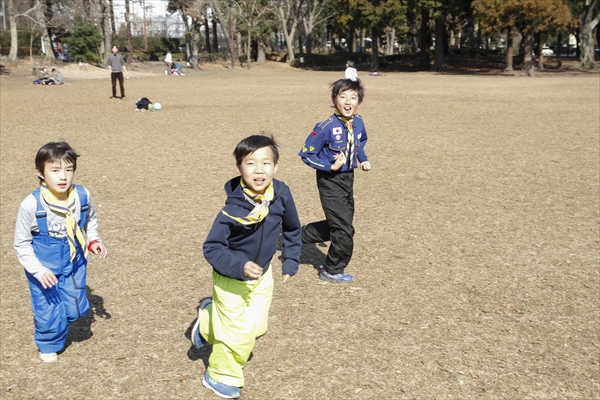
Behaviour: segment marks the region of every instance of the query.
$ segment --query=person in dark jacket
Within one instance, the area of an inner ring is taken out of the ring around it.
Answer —
[[[271,261],[277,250],[280,233],[282,234],[282,270],[284,283],[297,273],[300,260],[302,230],[295,204],[289,187],[284,183],[274,179],[279,157],[277,145],[272,138],[260,135],[255,135],[243,139],[234,150],[236,165],[241,175],[225,183],[227,198],[224,207],[217,216],[203,246],[204,257],[213,268],[212,276],[213,284],[212,298],[206,298],[200,304],[198,318],[192,330],[191,337],[194,347],[201,347],[207,343],[213,345],[208,367],[203,379],[203,385],[222,398],[238,398],[244,383],[243,369],[254,347],[256,338],[265,334],[267,330],[268,315],[273,293],[273,282]]]

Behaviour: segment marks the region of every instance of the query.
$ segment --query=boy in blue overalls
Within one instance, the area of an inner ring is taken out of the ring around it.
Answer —
[[[18,259],[24,268],[29,283],[35,328],[34,338],[39,351],[40,359],[45,362],[57,361],[57,352],[63,350],[68,330],[68,324],[86,315],[90,308],[86,292],[86,270],[88,251],[106,259],[107,250],[97,234],[97,220],[92,199],[88,190],[83,187],[72,184],[79,156],[65,141],[49,143],[41,147],[36,156],[35,163],[35,171],[40,180],[41,186],[24,199],[20,206],[16,223],[14,245]]]
[[[326,220],[311,223],[303,227],[302,236],[302,243],[315,243],[331,241],[324,265],[319,266],[319,279],[341,283],[353,282],[354,277],[344,272],[353,254],[353,243],[354,229],[353,225],[354,207],[353,187],[354,177],[354,169],[359,167],[364,171],[368,171],[372,168],[365,152],[367,133],[361,116],[355,113],[364,99],[364,89],[360,80],[340,79],[332,84],[331,98],[336,112],[322,122],[317,124],[306,140],[299,154],[303,162],[316,170],[317,185]]]
[[[240,398],[240,387],[244,386],[243,369],[254,347],[256,338],[265,334],[267,330],[269,310],[273,293],[273,278],[271,260],[277,250],[280,233],[282,237],[282,270],[284,284],[297,273],[300,260],[301,246],[301,227],[294,201],[289,187],[284,183],[273,178],[277,168],[279,155],[275,141],[267,136],[255,135],[242,140],[233,152],[240,175],[224,184],[227,197],[224,208],[218,214],[203,246],[204,256],[212,268],[213,292],[212,297],[204,300],[200,305],[198,318],[192,330],[191,337],[194,346],[201,347],[208,342],[213,345],[208,367],[203,379],[204,386],[223,398]]]

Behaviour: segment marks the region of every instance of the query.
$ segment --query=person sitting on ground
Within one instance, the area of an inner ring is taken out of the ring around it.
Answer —
[[[54,84],[54,82],[50,79],[49,78],[46,67],[43,67],[38,71],[36,80],[33,81],[33,84],[42,84],[40,85]]]
[[[61,72],[53,68],[52,71],[52,79],[53,83],[57,85],[61,85],[64,84],[64,78]]]

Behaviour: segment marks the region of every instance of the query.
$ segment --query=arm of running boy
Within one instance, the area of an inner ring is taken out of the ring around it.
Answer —
[[[240,280],[246,280],[244,268],[249,259],[236,256],[229,248],[229,244],[228,239],[231,235],[232,229],[235,224],[235,221],[219,212],[207,237],[203,245],[203,253],[205,258],[218,274]]]
[[[367,140],[368,139],[366,130],[363,125],[362,133],[361,131],[360,135],[359,144],[358,148],[357,157],[361,170],[366,171],[371,171],[371,164],[368,160],[368,158],[365,152],[365,148]]]
[[[95,205],[92,197],[87,187],[86,190],[88,198],[88,205],[89,205],[87,222],[85,228],[87,237],[89,241],[88,250],[94,254],[100,255],[101,258],[105,259],[109,255],[106,247],[101,240],[98,233],[98,222],[97,215],[95,211]]]
[[[18,213],[15,227],[14,242],[13,246],[16,252],[18,260],[25,270],[41,282],[43,278],[50,270],[41,264],[34,252],[32,245],[32,229],[37,229],[37,221],[35,216],[36,210],[36,201],[33,195],[29,195],[21,204]]]
[[[285,210],[282,220],[282,234],[283,238],[282,255],[283,261],[282,265],[283,283],[288,282],[292,276],[296,274],[299,268],[302,243],[301,237],[302,233],[301,225],[293,197],[289,188],[286,184],[282,190],[282,198],[284,202]]]

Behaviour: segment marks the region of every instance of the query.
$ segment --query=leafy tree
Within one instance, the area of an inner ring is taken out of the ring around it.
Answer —
[[[98,62],[100,59],[98,49],[102,42],[103,38],[98,28],[90,22],[86,21],[82,15],[78,14],[75,18],[75,28],[72,36],[65,40],[69,46],[70,51],[76,61],[85,62]]]
[[[236,3],[238,10],[238,15],[242,22],[241,29],[245,31],[247,41],[246,48],[246,54],[247,68],[250,69],[251,63],[251,47],[252,37],[259,34],[260,31],[259,26],[268,10],[268,4],[266,0],[238,0]]]
[[[564,28],[568,27],[572,20],[570,10],[562,0],[474,0],[474,8],[484,32],[500,28],[505,28],[514,26],[522,32],[524,37],[524,60],[521,75],[534,76],[534,62],[533,55],[534,33],[540,31]]]

